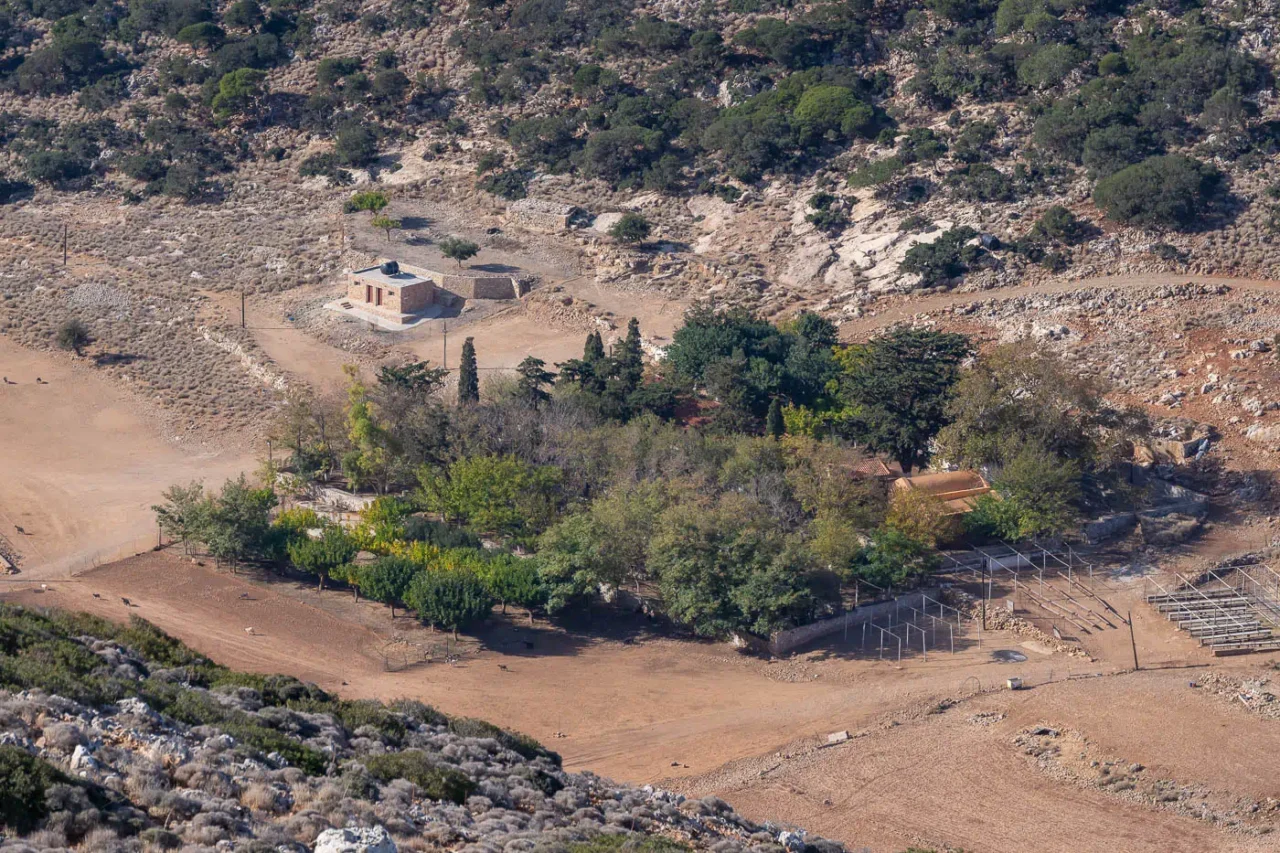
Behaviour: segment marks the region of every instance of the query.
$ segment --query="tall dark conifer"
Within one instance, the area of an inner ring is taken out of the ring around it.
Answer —
[[[467,404],[479,401],[479,383],[475,349],[473,338],[468,337],[463,344],[459,374],[458,399],[460,404]]]

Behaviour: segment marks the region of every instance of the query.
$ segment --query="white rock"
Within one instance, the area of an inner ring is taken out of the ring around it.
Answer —
[[[397,849],[385,828],[378,826],[369,828],[359,828],[355,827],[325,830],[317,838],[314,845],[314,853],[396,853]]]
[[[70,768],[74,771],[86,770],[98,767],[98,762],[94,759],[88,749],[83,745],[77,745],[72,755],[70,762]]]

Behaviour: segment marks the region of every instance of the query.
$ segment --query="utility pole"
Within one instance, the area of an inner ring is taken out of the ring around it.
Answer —
[[[982,572],[983,570],[981,597],[981,612],[982,624],[983,630],[987,628],[986,606],[987,588],[986,577],[988,569],[986,558],[984,556],[982,566]]]
[[[242,288],[241,299],[241,321],[242,329],[246,328],[246,295],[244,290]]]
[[[64,223],[63,244],[63,266],[66,267],[68,260],[68,227],[66,223]]]
[[[1131,640],[1131,644],[1133,655],[1135,672],[1140,669],[1133,626],[1131,609],[1128,613],[1129,629]]]
[[[448,370],[447,363],[447,321],[442,323],[443,333],[443,367],[446,371]]]

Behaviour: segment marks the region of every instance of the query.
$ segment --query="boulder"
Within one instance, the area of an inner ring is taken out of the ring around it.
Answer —
[[[366,828],[353,827],[326,830],[317,837],[313,849],[315,853],[396,853],[397,849],[386,829],[380,826]]]

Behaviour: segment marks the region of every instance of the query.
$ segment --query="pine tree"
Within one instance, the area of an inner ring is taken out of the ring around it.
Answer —
[[[473,337],[468,337],[463,344],[459,374],[458,400],[460,404],[479,402],[479,383],[474,342]]]
[[[767,413],[766,420],[766,433],[770,438],[779,439],[785,434],[785,427],[779,398],[775,397],[771,400]]]
[[[535,406],[550,399],[550,395],[543,387],[554,383],[555,375],[546,370],[544,361],[532,356],[527,356],[516,369],[520,377],[517,384],[518,390],[523,399]]]

